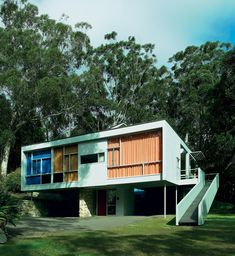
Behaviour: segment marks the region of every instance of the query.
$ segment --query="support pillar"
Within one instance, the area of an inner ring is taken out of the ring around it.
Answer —
[[[178,201],[178,194],[177,185],[175,188],[175,204],[177,207]]]
[[[190,174],[190,156],[188,152],[186,154],[186,161],[185,165],[186,173],[186,178],[189,178]]]
[[[164,183],[164,218],[166,218],[166,186]]]

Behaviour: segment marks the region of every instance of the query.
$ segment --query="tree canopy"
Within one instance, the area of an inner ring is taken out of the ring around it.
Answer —
[[[166,119],[182,137],[188,137],[188,145],[195,150],[201,150],[206,154],[205,171],[220,172],[223,182],[221,196],[228,201],[234,201],[235,195],[235,114],[235,51],[233,46],[228,43],[212,42],[207,42],[199,46],[190,46],[171,57],[169,66],[156,67],[157,58],[154,54],[154,44],[139,44],[132,35],[126,40],[118,40],[118,34],[114,31],[105,35],[105,43],[97,47],[93,47],[86,32],[91,26],[84,22],[71,26],[62,21],[55,21],[47,15],[40,15],[36,6],[31,4],[25,0],[6,0],[0,6],[0,114],[1,118],[0,127],[0,160],[2,173],[20,166],[20,147],[25,144],[29,144],[74,135],[102,130],[124,123],[128,125],[157,120]]]

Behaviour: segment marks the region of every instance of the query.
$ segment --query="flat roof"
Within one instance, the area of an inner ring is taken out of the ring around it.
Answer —
[[[148,131],[161,128],[166,124],[169,124],[164,120],[160,120],[162,121],[158,121],[141,124],[124,127],[120,128],[116,128],[104,131],[97,132],[71,137],[51,141],[47,142],[39,143],[31,145],[23,146],[22,149],[24,151],[29,151],[38,149],[45,148],[53,147],[67,144],[71,144],[79,142],[83,142],[88,141],[102,139],[113,137],[121,135],[126,135],[140,132],[144,131]]]

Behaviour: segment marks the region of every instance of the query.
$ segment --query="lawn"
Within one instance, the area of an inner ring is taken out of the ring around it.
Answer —
[[[223,215],[215,214],[209,216],[204,226],[197,226],[193,227],[187,226],[174,227],[174,220],[171,215],[165,219],[157,217],[153,217],[121,228],[117,228],[109,231],[80,231],[72,232],[66,231],[54,234],[48,234],[43,237],[33,238],[11,238],[9,242],[4,245],[0,245],[0,256],[44,256],[48,255],[53,256],[89,256],[87,255],[121,256],[164,255],[175,256],[179,255],[228,256],[235,256],[235,215]]]

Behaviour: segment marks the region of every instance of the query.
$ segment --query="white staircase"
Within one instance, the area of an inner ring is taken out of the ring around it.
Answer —
[[[201,225],[203,224],[212,204],[216,194],[219,186],[219,174],[206,175],[199,167],[198,169],[198,175],[196,184],[176,206],[176,225]]]

